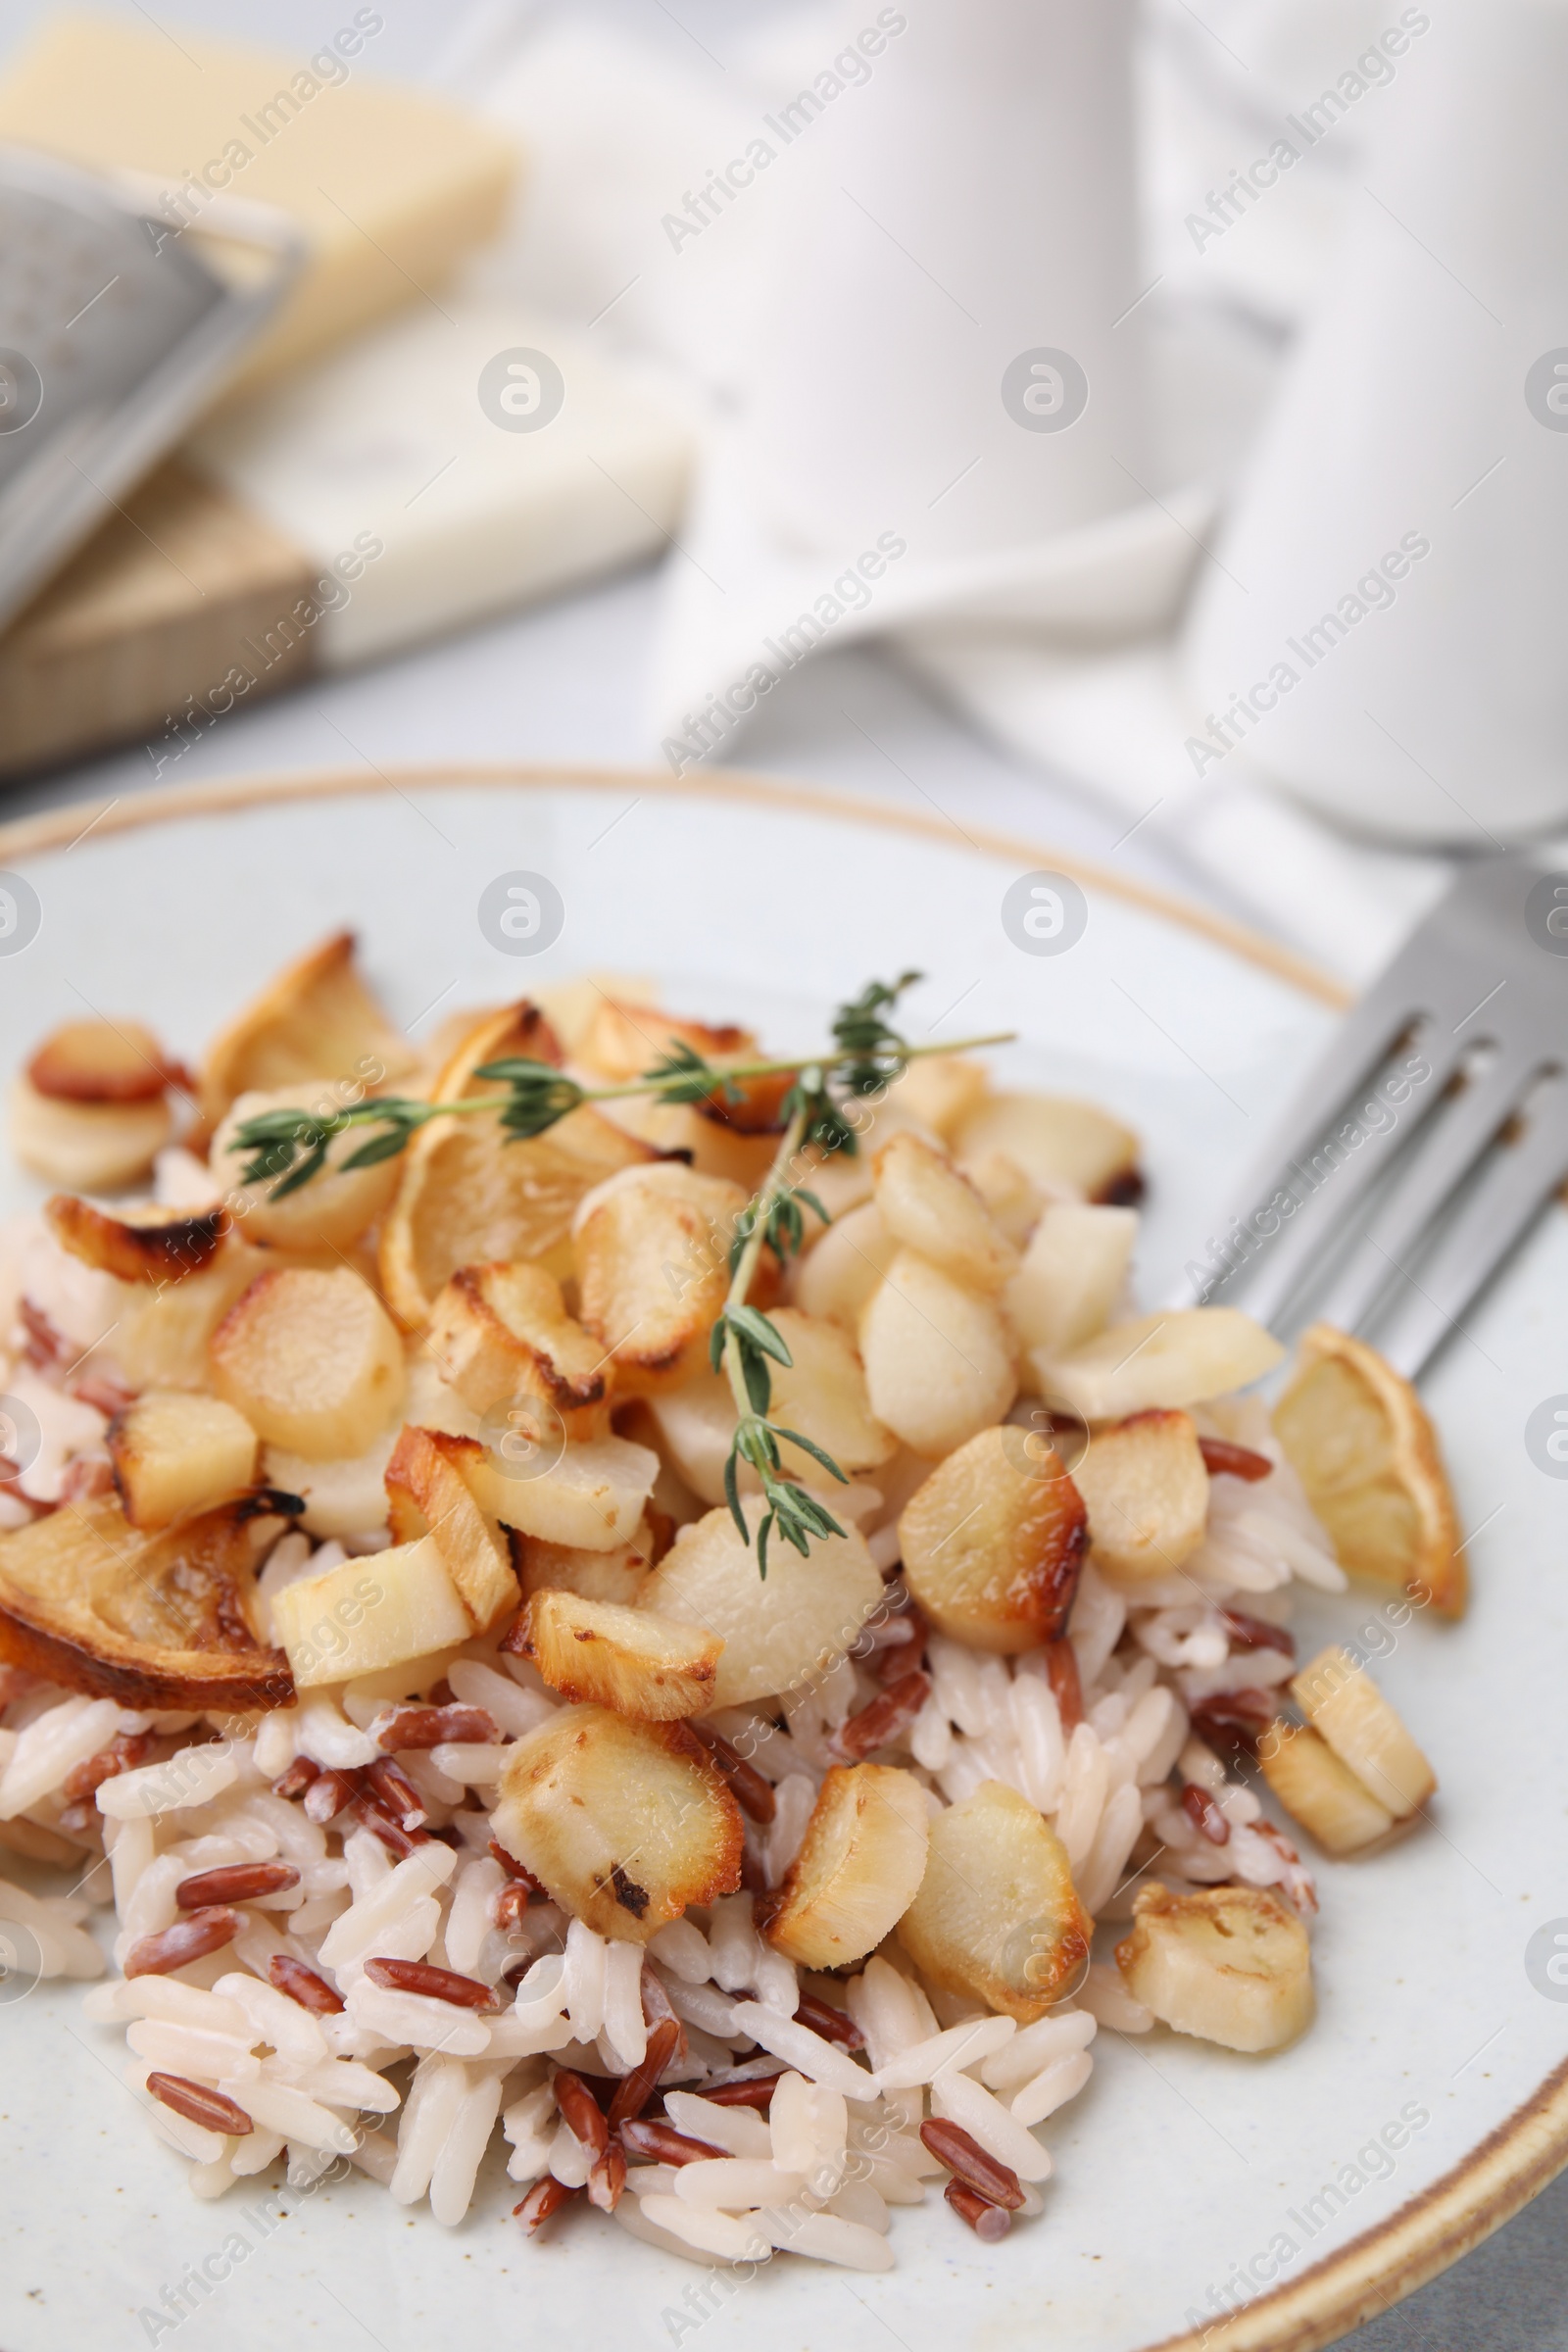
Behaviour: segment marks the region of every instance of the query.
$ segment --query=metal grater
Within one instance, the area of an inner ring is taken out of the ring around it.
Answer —
[[[4,624],[107,515],[120,496],[165,453],[214,394],[271,314],[304,261],[304,245],[291,222],[269,208],[219,198],[203,209],[200,231],[180,228],[123,181],[108,181],[28,150],[0,147],[0,625]]]

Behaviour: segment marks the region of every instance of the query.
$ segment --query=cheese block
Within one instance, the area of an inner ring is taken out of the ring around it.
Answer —
[[[155,777],[172,778],[182,754],[231,710],[317,673],[365,661],[663,550],[679,521],[692,449],[686,420],[624,369],[606,365],[550,324],[496,301],[444,296],[440,310],[423,304],[222,414],[123,505],[0,640],[0,777],[141,736]],[[527,401],[545,377],[518,350],[559,370],[561,408],[533,429],[515,430],[499,393]]]
[[[246,362],[245,382],[277,372],[439,286],[458,261],[499,225],[516,168],[516,148],[497,131],[438,99],[373,79],[376,39],[386,21],[374,7],[343,8],[341,24],[309,54],[289,54],[164,30],[145,11],[138,17],[51,16],[0,77],[0,136],[96,170],[132,172],[144,182],[137,191],[174,234],[198,222],[218,193],[278,207],[293,218],[311,249],[307,270]]]
[[[605,364],[574,338],[497,300],[475,297],[414,310],[302,376],[216,418],[187,445],[186,462],[325,568],[371,537],[383,548],[319,624],[318,662],[328,668],[367,659],[666,547],[683,501],[690,457],[689,429],[673,408],[624,368]]]

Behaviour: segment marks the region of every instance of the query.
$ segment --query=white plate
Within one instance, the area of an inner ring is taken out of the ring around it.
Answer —
[[[121,2034],[84,2023],[76,1990],[42,1987],[5,2010],[0,2336],[9,2352],[170,2340],[148,2317],[195,2267],[179,2345],[483,2346],[524,2324],[532,2340],[663,2347],[695,2339],[767,2352],[844,2344],[971,2352],[1045,2338],[1081,2352],[1128,2352],[1188,2333],[1225,2280],[1252,2297],[1211,2347],[1316,2346],[1388,2304],[1499,2221],[1568,2159],[1567,2009],[1526,1976],[1530,1936],[1568,1909],[1552,1735],[1561,1713],[1568,1609],[1561,1543],[1568,1489],[1535,1469],[1522,1443],[1527,1413],[1558,1389],[1568,1229],[1554,1209],[1429,1382],[1467,1530],[1475,1602],[1462,1626],[1390,1629],[1361,1595],[1301,1609],[1305,1638],[1358,1633],[1440,1774],[1433,1825],[1379,1860],[1320,1867],[1319,2023],[1297,2049],[1257,2061],[1167,2035],[1099,2042],[1092,2085],[1047,2129],[1056,2168],[1043,2219],[987,2250],[937,2202],[894,2217],[898,2269],[877,2278],[780,2262],[721,2302],[699,2274],[583,2212],[525,2247],[507,2215],[514,2196],[493,2152],[466,2225],[452,2232],[362,2180],[265,2197],[291,2216],[263,2235],[261,2192],[200,2205],[120,2083]],[[66,812],[0,832],[0,866],[24,871],[43,908],[37,939],[0,961],[4,1053],[14,1065],[44,1029],[91,1009],[141,1018],[185,1056],[288,956],[347,921],[397,1016],[416,1026],[587,967],[657,973],[674,1006],[756,1021],[781,1049],[815,1038],[833,1002],[911,963],[930,976],[910,1001],[917,1034],[1019,1028],[1025,1041],[998,1060],[1023,1080],[1093,1094],[1142,1130],[1152,1184],[1139,1281],[1155,1302],[1197,1246],[1238,1152],[1250,1150],[1332,1021],[1333,989],[1260,944],[1104,876],[1083,873],[1089,928],[1066,955],[1025,956],[1003,931],[1001,897],[1022,871],[1071,864],[1037,848],[722,778],[429,771],[233,786],[122,804],[74,842],[86,812]],[[503,955],[480,934],[476,902],[497,874],[546,873],[566,906],[562,938],[536,958]],[[1362,2155],[1412,2110],[1428,2118],[1394,2154]],[[3,1205],[33,1197],[8,1172]]]

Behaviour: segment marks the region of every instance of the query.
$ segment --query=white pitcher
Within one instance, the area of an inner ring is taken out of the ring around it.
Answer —
[[[747,440],[758,505],[773,528],[804,550],[898,532],[922,556],[961,555],[1042,541],[1139,503],[1147,481],[1131,91],[1132,0],[911,0],[908,9],[860,7],[842,23],[885,37],[799,133],[773,170],[808,168],[778,220],[781,247],[766,286]]]
[[[1201,566],[1181,656],[1195,772],[1258,773],[1343,822],[1387,838],[1478,846],[1527,835],[1568,815],[1568,4],[1548,0],[1436,0],[1390,22],[1424,21],[1400,63],[1331,290],[1304,337],[1212,563]]]

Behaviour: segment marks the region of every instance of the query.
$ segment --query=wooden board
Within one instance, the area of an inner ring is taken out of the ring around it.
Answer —
[[[251,512],[175,462],[149,476],[0,639],[0,776],[12,776],[142,737],[154,776],[164,773],[186,744],[233,706],[299,682],[317,665],[313,636],[290,617],[296,602],[310,590],[317,566]]]

